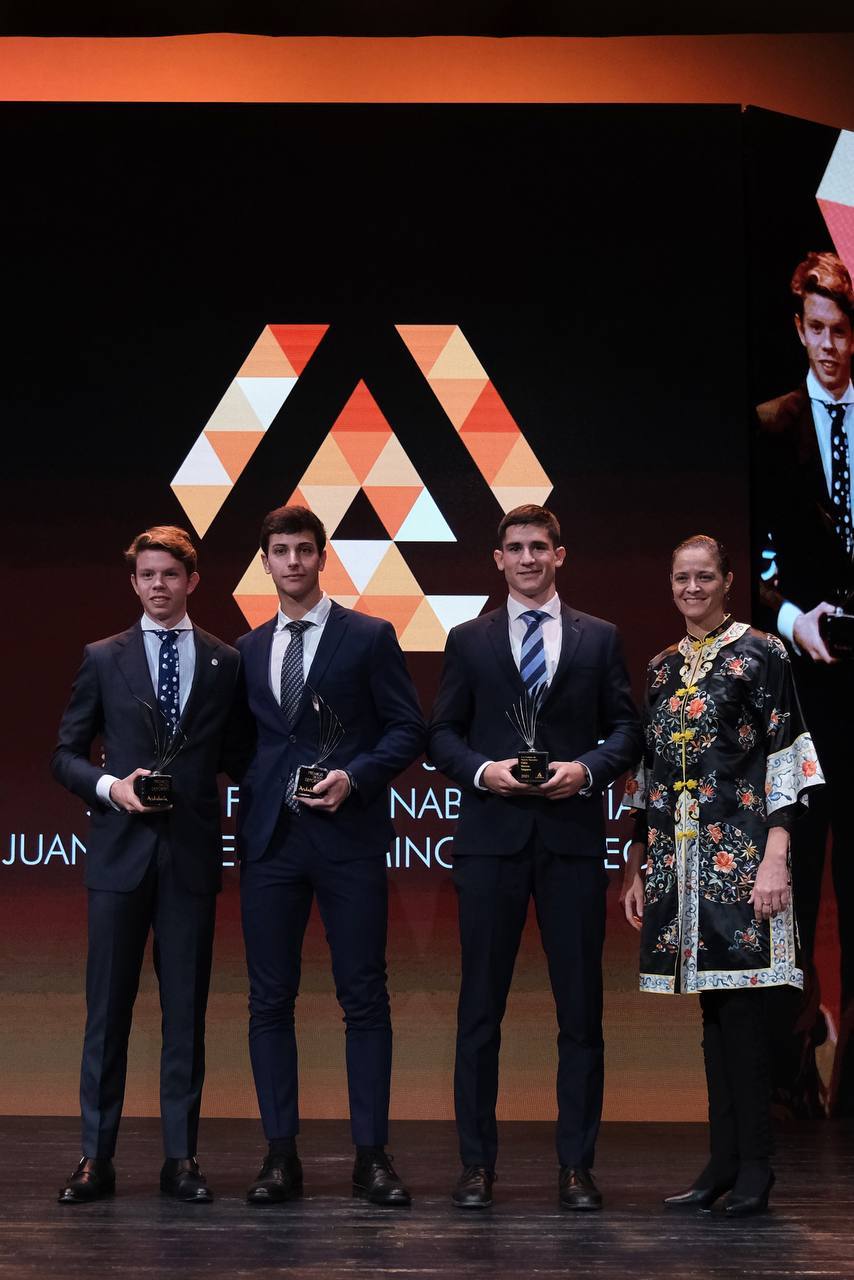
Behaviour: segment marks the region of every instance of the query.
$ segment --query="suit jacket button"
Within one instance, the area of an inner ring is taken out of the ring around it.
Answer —
[[[296,735],[292,734],[290,735],[289,736],[289,741],[292,743],[296,742]]]

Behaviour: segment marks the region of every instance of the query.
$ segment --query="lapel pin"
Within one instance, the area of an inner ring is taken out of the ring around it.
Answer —
[[[218,659],[214,657],[214,658],[211,659],[211,665],[214,666],[218,666]]]

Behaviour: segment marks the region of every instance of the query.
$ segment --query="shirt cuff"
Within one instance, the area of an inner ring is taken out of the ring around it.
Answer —
[[[580,788],[577,794],[584,796],[588,796],[592,794],[593,790],[593,780],[591,771],[587,765],[580,761],[574,761],[577,763],[583,768],[587,777],[587,784],[582,788]]]
[[[485,791],[489,789],[483,785],[481,781],[482,776],[485,770],[494,761],[485,761],[478,769],[474,777],[474,785],[476,789]]]
[[[801,651],[794,640],[794,626],[799,617],[803,616],[803,611],[791,602],[784,601],[779,610],[777,618],[777,633],[792,646],[799,655]]]
[[[110,790],[113,784],[120,780],[113,775],[103,774],[99,778],[96,785],[96,795],[101,802],[114,810],[119,811],[119,806],[114,803],[110,796]]]

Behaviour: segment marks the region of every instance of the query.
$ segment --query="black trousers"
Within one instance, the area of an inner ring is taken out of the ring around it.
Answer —
[[[160,1065],[160,1104],[164,1152],[167,1157],[184,1158],[196,1155],[199,1115],[205,1066],[204,1035],[214,933],[216,894],[199,895],[188,892],[172,868],[167,846],[163,843],[139,886],[129,893],[88,890],[88,952],[86,982],[87,1016],[82,1057],[80,1091],[83,1154],[88,1157],[114,1156],[125,1091],[128,1043],[134,1006],[149,929],[154,931],[154,964],[158,980],[162,1018],[162,1045]]]
[[[386,980],[387,880],[385,857],[378,851],[360,860],[338,862],[309,840],[298,818],[290,818],[285,811],[264,858],[241,864],[241,910],[250,986],[249,1046],[252,1068],[265,1136],[269,1140],[294,1136],[299,1132],[297,1048],[294,1021],[295,1003],[300,984],[302,942],[315,896],[330,948],[337,996],[344,1012],[348,1087],[353,1142],[358,1145],[383,1145],[387,1142],[392,1050],[392,1033]]]
[[[601,1115],[604,1073],[602,1026],[602,950],[604,939],[607,877],[601,858],[559,856],[534,842],[515,856],[475,855],[456,857],[453,878],[458,897],[461,950],[461,971],[454,1085],[456,1117],[462,1164],[494,1168],[498,1149],[496,1114],[501,1026],[529,901],[533,897],[557,1012],[558,1029],[557,1125],[556,1142],[560,1165],[591,1168]]]
[[[715,1179],[724,1179],[737,1173],[744,1165],[765,1164],[773,1153],[773,1139],[771,1126],[767,1028],[768,992],[761,990],[738,989],[703,992],[700,996],[703,1024],[703,1051],[708,1094],[710,1137],[710,1171]]]

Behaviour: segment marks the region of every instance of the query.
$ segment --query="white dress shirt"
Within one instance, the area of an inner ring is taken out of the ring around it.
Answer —
[[[826,406],[828,404],[845,404],[844,426],[848,438],[849,460],[854,463],[854,389],[850,380],[847,388],[839,398],[835,397],[823,387],[810,368],[806,380],[807,392],[810,398],[813,421],[828,494],[831,492],[832,475],[831,418]],[[777,632],[797,649],[794,639],[794,625],[804,611],[791,601],[784,601],[779,610],[777,620]],[[852,498],[854,498],[854,483],[852,483]]]
[[[331,607],[331,600],[324,592],[319,602],[299,620],[310,624],[302,634],[303,650],[303,678],[307,684],[309,671],[320,641]],[[292,638],[292,634],[287,628],[289,623],[297,620],[289,618],[279,609],[271,649],[269,676],[270,688],[277,702],[280,703],[281,691],[281,669],[285,653]]]
[[[196,650],[192,624],[187,614],[172,628],[164,628],[161,624],[144,613],[141,622],[145,654],[154,693],[157,694],[161,643],[157,633],[164,630],[178,632],[176,644],[179,666],[179,706],[183,714],[191,688],[196,664]],[[96,784],[96,794],[101,801],[113,808],[118,809],[110,797],[110,788],[118,779],[113,775],[103,773]]]

